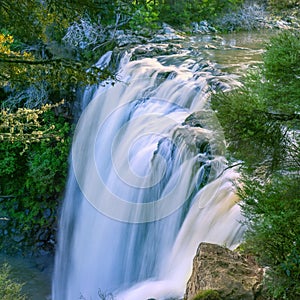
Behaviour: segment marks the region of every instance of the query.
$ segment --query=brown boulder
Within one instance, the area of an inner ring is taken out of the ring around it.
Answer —
[[[236,300],[245,300],[260,299],[258,295],[261,293],[263,274],[263,269],[258,266],[254,261],[224,247],[218,245],[206,243],[201,243],[198,248],[196,255],[193,261],[193,269],[192,274],[187,284],[185,296],[184,300],[191,300],[204,291],[210,290],[217,291],[221,298],[221,299]]]

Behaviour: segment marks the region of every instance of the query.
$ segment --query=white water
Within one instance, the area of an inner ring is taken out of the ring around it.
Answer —
[[[78,124],[72,151],[72,162],[74,171],[70,175],[60,225],[59,247],[57,253],[52,293],[53,300],[76,300],[82,296],[87,299],[98,299],[98,289],[103,293],[112,293],[116,299],[125,300],[164,299],[183,296],[186,283],[192,271],[192,260],[201,241],[223,244],[233,248],[239,243],[243,230],[238,222],[241,217],[231,181],[237,176],[233,171],[222,173],[225,166],[223,155],[223,136],[207,106],[210,88],[208,81],[216,76],[202,71],[197,60],[186,57],[187,52],[169,57],[149,58],[129,62],[130,54],[125,55],[120,64],[119,81],[113,86],[100,87],[85,110]],[[203,127],[192,127],[183,122],[194,111],[202,111]],[[90,101],[85,97],[85,103]]]

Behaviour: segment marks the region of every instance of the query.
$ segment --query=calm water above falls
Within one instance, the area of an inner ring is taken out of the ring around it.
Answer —
[[[228,36],[223,39],[213,39],[209,36],[193,38],[188,49],[183,45],[177,54],[130,60],[132,53],[127,53],[120,62],[118,81],[114,86],[101,87],[93,94],[87,91],[84,101],[87,105],[79,121],[75,135],[72,152],[72,165],[60,227],[59,248],[57,254],[52,293],[54,300],[99,299],[98,292],[109,294],[120,300],[164,299],[183,296],[185,285],[191,273],[193,257],[200,242],[205,241],[223,244],[233,248],[240,242],[243,230],[239,222],[241,217],[231,181],[237,176],[233,171],[222,172],[226,166],[222,131],[207,102],[211,91],[217,87],[225,89],[235,84],[235,78],[248,66],[259,62],[261,50],[243,35],[241,40]],[[195,125],[189,116],[196,112],[200,123]],[[228,71],[236,75],[226,75],[219,70]],[[154,45],[145,45],[144,50]],[[248,44],[252,44],[252,49],[248,48]]]

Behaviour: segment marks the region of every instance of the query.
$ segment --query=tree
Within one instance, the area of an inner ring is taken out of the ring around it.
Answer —
[[[114,23],[118,8],[117,4],[122,1],[84,1],[80,0],[63,2],[54,0],[41,1],[29,0],[20,2],[15,0],[9,1],[3,0],[0,4],[0,15],[1,21],[0,32],[1,36],[0,43],[0,66],[3,71],[0,77],[0,85],[5,87],[9,81],[9,86],[15,90],[23,90],[27,87],[34,85],[38,87],[47,85],[49,89],[60,91],[65,90],[71,91],[80,84],[84,85],[98,82],[109,74],[93,65],[96,61],[94,56],[86,55],[91,49],[76,48],[64,43],[63,38],[68,27],[74,22],[84,18],[85,14],[94,20],[100,17],[102,24]],[[105,50],[98,46],[97,60]]]
[[[264,63],[260,69],[249,72],[243,80],[243,86],[226,93],[218,93],[212,97],[212,106],[216,111],[229,142],[229,149],[237,159],[242,159],[251,170],[261,168],[267,174],[277,170],[284,170],[299,169],[300,159],[299,136],[298,132],[300,116],[299,98],[300,84],[299,78],[300,74],[300,32],[284,32],[272,38],[267,46],[267,50],[264,56]]]
[[[300,226],[300,194],[299,190],[300,178],[300,138],[299,134],[300,122],[300,36],[299,32],[288,31],[271,38],[266,47],[262,66],[248,74],[243,81],[243,86],[226,93],[218,93],[212,97],[212,106],[216,110],[229,145],[230,155],[245,162],[242,170],[243,174],[239,191],[242,210],[246,220],[247,230],[243,247],[248,252],[255,256],[261,264],[268,267],[266,282],[270,296],[274,299],[300,299]]]
[[[105,71],[93,67],[94,61],[82,60],[83,53],[78,49],[67,50],[68,46],[63,43],[62,39],[69,25],[77,19],[82,18],[87,6],[82,5],[84,1],[48,1],[28,0],[24,1],[4,0],[0,2],[0,16],[1,20],[0,33],[0,106],[0,211],[2,220],[1,227],[0,246],[11,252],[28,250],[36,252],[41,248],[51,252],[54,248],[57,209],[64,190],[66,179],[71,129],[71,115],[68,104],[57,106],[65,95],[67,101],[73,100],[75,89],[81,84],[97,82],[104,76]],[[94,1],[86,2],[91,5]],[[37,242],[43,245],[37,246]]]
[[[175,0],[165,0],[160,3],[157,8],[160,13],[160,19],[164,21],[173,25],[187,25],[189,26],[191,22],[199,22],[203,20],[212,20],[228,11],[231,11],[237,8],[242,2],[241,0],[233,0],[229,1],[217,0],[201,0],[203,1],[195,0]]]
[[[299,190],[300,182],[300,176],[295,175],[287,176],[279,174],[274,174],[267,180],[259,180],[252,177],[243,178],[243,188],[239,190],[242,201],[241,207],[246,218],[247,231],[245,237],[246,243],[243,248],[249,253],[256,256],[259,262],[264,266],[269,268],[265,280],[271,297],[277,299],[300,299],[300,194]]]
[[[25,253],[29,250],[36,253],[41,249],[52,253],[54,249],[53,239],[55,239],[56,217],[57,211],[65,186],[68,167],[68,159],[70,143],[71,125],[59,112],[62,107],[46,105],[38,109],[19,108],[15,113],[4,111],[0,115],[0,216],[3,220],[1,225],[0,248],[5,247],[5,251],[13,253],[22,251]],[[37,247],[38,243],[42,244]]]

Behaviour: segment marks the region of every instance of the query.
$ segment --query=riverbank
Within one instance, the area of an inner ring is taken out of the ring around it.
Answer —
[[[4,264],[8,264],[11,268],[10,273],[10,277],[16,282],[23,284],[22,291],[28,298],[30,300],[51,300],[51,284],[53,265],[53,257],[50,256],[41,258],[27,258],[19,256],[10,256],[0,253],[0,266]]]

